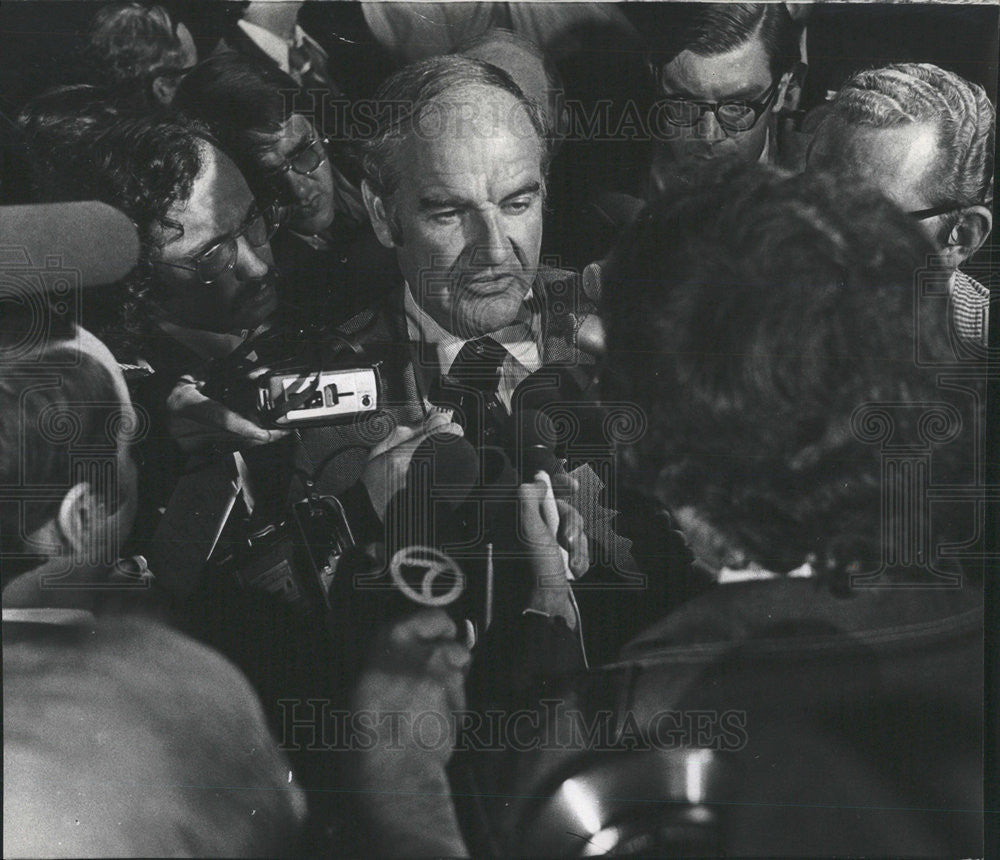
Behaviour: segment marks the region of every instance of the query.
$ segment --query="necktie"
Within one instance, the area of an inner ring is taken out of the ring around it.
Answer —
[[[457,403],[459,407],[455,420],[462,424],[466,437],[473,445],[494,443],[498,426],[506,417],[506,413],[497,396],[502,368],[507,352],[497,341],[487,335],[468,342],[462,348],[448,372],[448,378],[457,384]]]

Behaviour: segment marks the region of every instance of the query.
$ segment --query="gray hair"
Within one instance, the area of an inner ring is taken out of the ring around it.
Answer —
[[[954,73],[930,64],[905,63],[859,72],[849,79],[835,96],[820,127],[820,132],[832,121],[878,128],[893,128],[916,123],[930,123],[937,129],[939,154],[938,164],[939,174],[934,180],[944,203],[952,202],[964,205],[989,204],[993,194],[995,110],[982,87],[966,80]]]
[[[375,95],[377,111],[375,132],[361,143],[362,168],[365,179],[381,194],[389,196],[398,188],[400,174],[396,161],[398,150],[433,103],[450,91],[477,85],[496,88],[513,96],[524,109],[541,146],[543,176],[547,167],[550,154],[550,143],[543,114],[539,106],[527,98],[511,77],[501,69],[484,62],[460,56],[449,55],[430,58],[405,67],[384,82]]]

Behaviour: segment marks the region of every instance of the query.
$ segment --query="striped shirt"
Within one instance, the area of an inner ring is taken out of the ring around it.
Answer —
[[[951,283],[950,299],[953,323],[957,334],[964,340],[986,345],[988,330],[988,314],[990,294],[989,289],[963,272],[956,270]]]

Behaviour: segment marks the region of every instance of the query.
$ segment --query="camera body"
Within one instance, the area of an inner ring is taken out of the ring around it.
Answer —
[[[256,387],[256,418],[265,426],[284,429],[321,424],[331,424],[349,421],[357,417],[380,411],[382,404],[382,383],[379,364],[355,366],[312,371],[271,370],[254,380]]]
[[[314,334],[278,332],[266,332],[249,340],[233,353],[210,367],[204,394],[265,427],[276,429],[294,429],[299,427],[347,423],[380,412],[384,405],[381,362],[368,360],[360,346],[334,332],[326,332],[319,338]]]

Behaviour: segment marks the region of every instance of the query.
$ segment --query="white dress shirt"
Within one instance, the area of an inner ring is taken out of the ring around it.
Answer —
[[[530,320],[519,320],[508,326],[490,334],[508,353],[501,367],[498,397],[509,413],[513,393],[518,384],[529,375],[542,368],[540,325],[540,318],[534,314]],[[409,285],[404,284],[404,308],[407,321],[408,334],[411,340],[434,346],[440,373],[447,374],[461,350],[470,339],[462,339],[447,331],[419,306],[413,297]]]
[[[291,44],[281,37],[258,25],[240,19],[237,26],[266,54],[275,62],[284,73],[290,74],[290,68],[289,51],[291,46],[300,47],[306,42],[322,55],[326,56],[325,50],[296,23]]]

